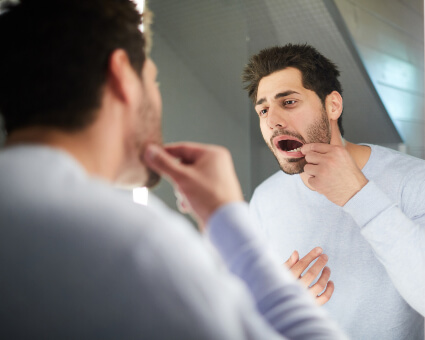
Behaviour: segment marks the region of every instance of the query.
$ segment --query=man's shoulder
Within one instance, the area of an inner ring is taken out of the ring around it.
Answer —
[[[44,166],[38,164],[35,180],[31,171],[21,171],[14,175],[9,169],[7,178],[0,178],[0,186],[8,179],[13,184],[7,186],[8,195],[0,195],[0,238],[3,242],[15,243],[19,245],[30,243],[32,247],[26,247],[26,251],[37,259],[39,246],[64,258],[71,258],[71,253],[79,253],[78,259],[74,256],[72,262],[79,265],[89,257],[94,265],[103,265],[109,261],[114,265],[123,260],[122,265],[139,266],[152,275],[178,275],[174,271],[168,272],[170,263],[178,262],[175,252],[181,254],[194,249],[201,251],[200,239],[198,234],[188,221],[167,207],[158,199],[151,196],[147,206],[133,203],[131,191],[118,190],[103,180],[91,177],[61,162],[57,162]],[[7,250],[13,257],[16,252],[12,246]],[[17,186],[13,183],[22,183],[23,187]],[[133,263],[137,256],[139,264]],[[17,163],[28,166],[28,162]],[[140,256],[144,259],[140,263]]]
[[[383,192],[395,202],[400,202],[403,211],[413,216],[418,211],[423,209],[425,196],[421,194],[425,191],[425,161],[421,159],[381,146],[371,145],[372,149],[371,162],[364,167],[363,171],[368,180],[373,180]]]
[[[158,230],[167,229],[168,224],[179,223],[181,219],[157,199],[152,198],[152,205],[146,207],[133,203],[131,191],[118,190],[102,179],[91,177],[69,156],[57,151],[46,148],[22,150],[18,149],[0,153],[0,185],[8,193],[0,192],[0,221],[7,223],[13,223],[32,230],[39,228],[51,228],[53,232],[69,231],[77,235],[90,234],[93,238],[100,237],[109,238],[124,241],[129,240],[133,237],[151,237],[147,234],[156,234]]]
[[[385,160],[385,159],[392,160],[399,160],[404,162],[415,163],[424,165],[425,164],[425,160],[402,152],[397,150],[396,150],[383,146],[371,144],[364,144],[370,146],[374,155]]]
[[[372,172],[378,171],[380,175],[387,173],[395,176],[399,175],[405,177],[406,175],[419,176],[425,175],[425,160],[400,152],[386,147],[375,145],[369,145],[372,150],[370,166],[368,170]]]

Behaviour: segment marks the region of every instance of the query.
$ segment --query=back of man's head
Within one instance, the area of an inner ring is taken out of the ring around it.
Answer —
[[[0,39],[2,46],[0,57],[0,112],[3,116],[6,130],[9,134],[18,129],[33,126],[41,126],[57,128],[66,131],[74,131],[85,127],[94,120],[96,109],[100,106],[103,85],[106,79],[109,56],[116,49],[120,48],[125,50],[135,71],[140,74],[145,60],[144,37],[139,28],[142,18],[131,0],[22,0],[17,3],[4,4],[0,10]]]

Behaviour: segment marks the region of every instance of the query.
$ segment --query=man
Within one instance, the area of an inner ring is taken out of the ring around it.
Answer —
[[[250,206],[253,218],[265,234],[281,259],[287,259],[295,249],[302,255],[314,247],[322,247],[306,262],[311,262],[322,250],[327,253],[335,287],[335,293],[325,307],[352,339],[423,339],[423,316],[425,312],[425,290],[422,280],[425,276],[425,162],[376,145],[356,145],[344,140],[341,119],[343,104],[341,86],[338,79],[339,73],[335,65],[309,45],[288,45],[266,49],[251,58],[244,71],[244,81],[259,117],[261,132],[268,146],[275,156],[282,170],[270,177],[255,190]],[[297,265],[298,257],[297,252],[290,257],[290,266]]]
[[[145,36],[138,30],[141,20],[134,3],[127,0],[23,0],[18,4],[6,6],[0,18],[2,49],[0,60],[0,107],[8,134],[6,146],[0,153],[0,270],[0,335],[2,339],[22,338],[41,339],[281,339],[343,338],[303,291],[273,260],[249,225],[248,214],[228,151],[219,147],[182,143],[162,148],[160,128],[161,98],[155,81],[157,68],[144,52]],[[128,205],[128,199],[112,189],[111,182],[126,186],[153,185],[161,172],[171,178],[202,225],[221,256],[215,259],[203,246],[203,239],[186,221],[157,202],[150,207]]]

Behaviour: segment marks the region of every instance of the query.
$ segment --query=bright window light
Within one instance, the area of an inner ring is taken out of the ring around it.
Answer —
[[[145,187],[140,187],[142,188],[137,188],[133,189],[133,201],[136,203],[143,205],[147,205],[148,203],[148,196],[149,192],[147,188]]]
[[[140,12],[138,13],[142,13],[144,12],[145,0],[134,0],[134,1],[136,4],[137,10]],[[142,23],[139,28],[143,33],[144,29],[143,24]]]

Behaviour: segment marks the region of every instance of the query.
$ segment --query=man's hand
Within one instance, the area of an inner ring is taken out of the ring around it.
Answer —
[[[318,247],[312,250],[305,256],[301,259],[299,259],[299,255],[297,251],[294,251],[289,259],[285,263],[292,273],[305,287],[309,288],[309,292],[313,295],[316,301],[320,305],[322,305],[329,301],[334,291],[334,282],[329,281],[330,275],[330,268],[325,266],[328,261],[328,256],[322,253],[322,248]],[[308,270],[302,277],[301,275],[312,262],[317,260]],[[320,277],[314,285],[310,286],[322,270],[322,273]],[[319,295],[324,289],[324,291],[319,297]]]
[[[183,207],[186,211],[191,213],[198,222],[200,227],[205,225],[212,213],[221,206],[227,203],[235,201],[243,201],[243,197],[239,182],[236,175],[230,153],[226,148],[217,146],[186,142],[188,143],[181,143],[171,144],[162,148],[156,145],[149,145],[144,157],[147,165],[155,171],[168,177],[173,182],[178,192],[182,195],[181,199]]]
[[[302,147],[301,151],[305,156],[307,163],[304,168],[304,172],[309,176],[308,182],[311,187],[318,192],[324,195],[331,201],[339,206],[343,206],[359,191],[366,185],[368,181],[345,148],[341,146],[327,144],[316,143],[312,144],[307,144]]]

